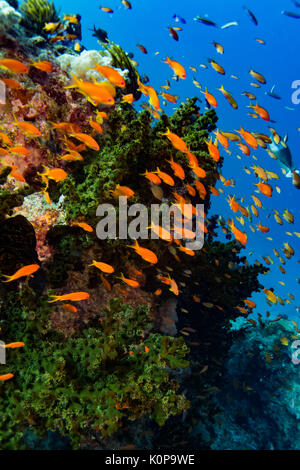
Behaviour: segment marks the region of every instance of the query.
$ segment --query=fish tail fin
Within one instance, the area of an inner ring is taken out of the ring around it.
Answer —
[[[72,72],[71,74],[72,80],[71,85],[64,87],[66,89],[78,88],[80,84],[80,79],[78,79]]]
[[[49,303],[51,303],[55,302],[61,298],[58,296],[50,296],[53,297],[53,300],[47,302]]]

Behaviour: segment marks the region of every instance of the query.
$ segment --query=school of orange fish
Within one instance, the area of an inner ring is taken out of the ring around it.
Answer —
[[[90,119],[91,135],[82,132],[80,126],[71,122],[49,123],[53,128],[63,132],[66,153],[60,158],[68,162],[85,160],[80,152],[90,149],[97,151],[101,148],[95,137],[103,132],[102,123],[109,115],[97,108],[102,105],[114,106],[116,96],[116,87],[125,88],[125,79],[112,67],[95,64],[95,69],[106,79],[101,82],[86,82],[72,75],[72,84],[65,88],[74,88],[95,106],[95,117]],[[214,137],[206,141],[209,156],[217,163],[220,158],[220,147],[230,154],[229,143],[235,141],[243,154],[249,157],[252,149],[264,148],[272,158],[276,158],[266,146],[271,142],[270,137],[260,133],[253,133],[241,128],[234,132],[225,132],[217,129]],[[236,218],[243,227],[246,220],[250,218],[250,209],[253,216],[259,217],[259,211],[263,206],[262,197],[272,198],[273,189],[268,181],[273,179],[278,180],[278,175],[255,164],[252,168],[259,181],[252,190],[261,196],[252,195],[253,203],[250,208],[242,206],[243,200],[230,195],[226,200],[234,215],[240,212],[241,216]],[[188,166],[194,175],[194,184],[185,184],[188,194],[193,197],[198,193],[201,199],[205,199],[208,189],[214,197],[225,193],[223,188],[206,187],[200,180],[205,180],[206,174],[197,158],[189,149],[183,139],[168,129],[163,135],[170,141],[175,149],[185,154]],[[142,107],[149,109],[155,120],[161,117],[160,98],[176,105],[179,97],[166,92],[170,87],[170,80],[159,94],[152,86],[144,84],[138,76],[139,90],[150,102]],[[175,186],[175,178],[185,181],[186,170],[172,158],[169,162],[172,175],[158,169],[146,171],[143,176],[157,189],[164,183],[171,187]],[[15,59],[1,58],[0,67],[18,77],[29,72],[29,67],[34,67],[48,73],[52,73],[53,65],[48,61],[41,61],[25,64]],[[163,240],[176,244],[179,250],[189,256],[195,256],[195,252],[181,245],[178,238],[193,239],[196,234],[183,228],[180,234],[173,230],[169,232],[162,227],[153,225],[149,227]],[[0,156],[15,155],[21,156],[30,154],[25,146],[14,145],[9,135],[0,131]],[[45,172],[40,174],[45,186],[43,192],[47,203],[51,204],[48,188],[50,179],[58,182],[66,179],[68,175],[62,168],[45,168]],[[236,226],[233,218],[226,222],[221,219],[220,224],[224,234],[231,232],[237,241],[246,247],[247,243],[247,233]],[[94,267],[101,271],[101,280],[109,291],[111,286],[106,276],[112,275],[115,271],[114,267],[102,261],[93,260],[89,266]],[[43,133],[31,122],[15,120],[14,125],[30,138],[40,138]],[[159,262],[155,253],[136,242],[129,246],[145,261],[153,265]],[[251,117],[270,121],[269,112],[257,103],[253,105],[255,94],[244,92],[251,101]],[[83,301],[91,296],[86,292],[74,292],[54,297],[49,302]],[[22,268],[2,282],[10,282],[30,276],[40,268],[37,263]],[[167,57],[164,62],[169,65],[173,72],[173,78],[185,80],[187,76],[185,68],[178,62]],[[175,279],[158,274],[158,278],[177,297],[180,291]],[[206,88],[202,92],[200,83],[193,79],[193,83],[205,97],[210,106],[217,108],[218,102],[214,95]],[[275,294],[274,289],[264,289],[267,303],[284,305],[289,299],[283,300]],[[282,215],[274,209],[274,219],[282,226],[284,218],[289,224],[294,224],[294,215],[287,209]],[[135,193],[129,187],[117,185],[112,193],[115,198],[122,196],[133,197]],[[122,272],[116,279],[120,279],[130,288],[137,288],[141,285],[136,278],[126,278]],[[250,74],[256,82],[251,85],[258,87],[267,82],[263,75],[251,69]],[[218,89],[235,110],[239,107],[232,95],[222,87]],[[287,260],[296,254],[290,243],[284,243],[282,250]],[[174,191],[176,203],[185,217],[183,206],[190,202]],[[11,77],[3,79],[8,88],[17,89],[21,87],[20,83]],[[26,182],[14,164],[9,176],[21,182]],[[274,247],[273,252],[280,262],[279,269],[284,274],[286,261]],[[75,225],[88,232],[93,232],[94,228],[84,222],[73,221],[71,225]],[[216,61],[209,59],[211,66],[217,73],[224,75],[225,71]],[[54,34],[59,30],[58,24],[45,24],[45,30]],[[177,41],[180,27],[169,28],[170,36]],[[225,187],[234,186],[233,181],[225,178],[220,174],[220,180]],[[133,94],[122,95],[121,102],[134,103]],[[263,225],[259,222],[256,229],[265,234],[269,234],[269,227]],[[256,308],[255,301],[244,299],[245,306],[252,310]],[[25,347],[23,342],[6,344],[6,348]],[[279,142],[280,138],[274,128],[270,128],[274,141]],[[222,45],[214,42],[217,53],[224,54],[224,49]],[[300,187],[300,176],[294,172],[294,186]],[[72,313],[77,308],[68,303],[63,306]],[[13,374],[0,375],[1,382],[12,378]],[[267,265],[275,264],[270,256],[265,256],[264,260]],[[121,0],[125,7],[131,10],[132,4],[125,0]],[[113,10],[107,7],[100,7],[102,11],[112,14]],[[237,307],[242,314],[249,314],[248,310],[241,307]],[[138,43],[139,50],[147,54],[147,49]],[[290,236],[294,235],[300,238],[300,232],[287,232]],[[76,17],[64,16],[70,21],[76,21]],[[206,302],[205,307],[212,308],[215,304]],[[154,295],[160,295],[163,289],[157,289]],[[193,298],[196,303],[201,301],[195,294]],[[256,320],[248,319],[251,324],[256,325]],[[249,230],[257,231],[250,223]],[[207,229],[204,223],[202,227],[206,234]],[[276,189],[279,194],[281,189],[276,185]],[[293,295],[289,294],[290,300],[294,299]],[[250,174],[250,170],[246,167],[245,171]],[[136,270],[137,277],[141,272]],[[189,67],[195,72],[195,67]],[[274,321],[282,318],[278,316]]]

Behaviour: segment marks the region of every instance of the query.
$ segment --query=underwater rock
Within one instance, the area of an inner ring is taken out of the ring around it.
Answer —
[[[0,35],[1,35],[7,32],[18,24],[19,24],[22,18],[21,14],[15,10],[15,8],[5,1],[0,1]]]

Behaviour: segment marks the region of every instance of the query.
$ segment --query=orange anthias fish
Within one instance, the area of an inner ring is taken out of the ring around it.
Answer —
[[[162,181],[170,186],[174,186],[175,184],[175,182],[171,176],[157,168],[157,173],[159,177]]]
[[[212,159],[216,162],[218,162],[220,158],[220,154],[218,149],[217,146],[212,143],[212,139],[209,141],[205,140],[206,143],[208,147],[209,153]]]
[[[215,97],[207,91],[207,87],[204,93],[203,91],[200,92],[204,94],[207,101],[211,106],[216,107],[217,107],[217,101]]]
[[[6,374],[0,376],[0,381],[5,381],[10,379],[14,377],[14,374],[10,373]]]
[[[178,99],[178,96],[177,95],[173,95],[169,93],[163,92],[162,91],[161,95],[163,98],[172,103],[176,104]]]
[[[21,84],[18,82],[12,79],[6,78],[1,78],[1,81],[9,88],[13,90],[16,90],[21,89]]]
[[[111,13],[113,13],[113,9],[112,9],[109,7],[100,6],[99,8],[104,12]]]
[[[149,101],[150,105],[157,111],[161,110],[160,109],[159,97],[158,96],[156,92],[153,87],[149,86],[148,85],[148,89]]]
[[[134,102],[135,101],[134,96],[132,93],[131,94],[127,94],[122,96],[121,102],[128,103],[130,104]]]
[[[227,138],[219,132],[219,130],[218,128],[216,132],[213,133],[216,135],[216,136],[219,142],[223,147],[227,149],[229,146],[229,142]]]
[[[137,241],[135,241],[135,245],[127,247],[134,249],[136,252],[138,254],[146,261],[152,264],[156,264],[158,261],[158,259],[154,252],[148,249],[144,248],[139,245]]]
[[[31,66],[40,70],[44,72],[48,72],[49,73],[53,71],[53,66],[51,62],[47,61],[40,61],[36,62],[33,62],[31,65]]]
[[[133,279],[125,278],[123,274],[121,274],[121,277],[117,277],[117,279],[120,279],[125,283],[131,287],[136,288],[138,288],[140,285],[141,284],[137,281]]]
[[[22,130],[27,134],[31,136],[41,136],[42,134],[38,128],[31,123],[26,121],[16,121],[15,124],[18,127]]]
[[[57,182],[63,181],[63,180],[67,178],[68,174],[62,169],[58,168],[50,169],[47,167],[43,165],[46,170],[47,171],[43,174],[38,174],[43,177],[51,179]]]
[[[104,66],[97,64],[96,68],[95,66],[95,70],[96,70],[114,85],[123,88],[125,87],[125,81],[121,74],[116,70],[113,68],[108,66]]]
[[[258,188],[262,194],[268,197],[272,197],[272,194],[273,190],[271,186],[269,184],[260,182],[254,185],[258,187]]]
[[[1,59],[0,62],[0,66],[2,66],[10,70],[12,72],[21,74],[30,72],[29,71],[29,69],[21,62],[17,60],[11,59]]]
[[[8,279],[2,282],[11,282],[16,280],[22,277],[25,277],[30,275],[36,272],[41,267],[37,264],[31,264],[33,265],[28,265],[21,268],[14,274],[10,276],[6,275],[2,275]]]
[[[255,106],[251,105],[249,107],[253,109],[262,119],[266,121],[270,121],[270,117],[268,111],[264,108],[260,106],[256,103],[256,105]]]
[[[236,211],[237,213],[240,207],[239,203],[236,201],[234,196],[229,196],[229,202],[228,200],[231,210],[236,213]]]
[[[100,150],[100,148],[98,144],[93,137],[89,136],[88,134],[80,133],[75,133],[71,135],[73,137],[85,144],[85,145],[93,150]]]
[[[93,259],[93,263],[90,265],[88,266],[94,266],[96,267],[103,272],[109,274],[113,273],[115,271],[113,267],[110,265],[102,262],[98,262],[94,260]]]
[[[109,191],[112,192],[113,196],[116,197],[125,196],[129,198],[134,196],[134,191],[130,189],[131,188],[125,186],[121,186],[118,184],[114,190]]]
[[[85,82],[79,79],[73,74],[71,74],[73,79],[74,83],[65,89],[76,88],[80,91],[79,92],[86,96],[95,105],[101,104],[108,105],[114,105],[115,101],[114,98],[106,85],[102,83]]]
[[[94,121],[93,120],[91,116],[89,123],[92,128],[97,132],[99,133],[103,133],[103,129],[101,125],[98,122]]]
[[[166,63],[169,64],[169,65],[177,76],[182,79],[186,79],[186,72],[183,66],[179,63],[173,60],[171,60],[168,56],[165,61],[162,62]]]
[[[259,148],[258,147],[258,144],[256,139],[250,132],[246,131],[242,128],[241,129],[237,131],[237,132],[241,134],[241,135],[249,146],[255,149]]]
[[[236,227],[235,226],[233,221],[229,221],[229,226],[236,239],[237,240],[244,245],[248,244],[247,243],[247,237],[246,233],[245,233],[241,231]]]
[[[73,222],[72,224],[73,226],[77,226],[88,232],[93,232],[93,226],[92,228],[89,224],[82,222]]]
[[[260,222],[257,226],[259,230],[263,233],[267,233],[271,230],[268,228],[270,227],[262,226]]]
[[[175,162],[172,157],[172,159],[168,161],[174,173],[174,175],[178,177],[179,179],[184,180],[185,178],[185,174],[184,170],[181,165]]]
[[[174,133],[172,133],[168,128],[167,130],[164,134],[163,132],[162,135],[165,135],[171,142],[175,149],[180,150],[180,151],[186,153],[188,152],[188,149],[184,141],[179,136]]]
[[[0,347],[3,347],[13,349],[23,347],[25,346],[25,343],[21,342],[13,342],[15,343],[10,343],[3,346],[1,344]]]
[[[253,301],[246,299],[242,301],[251,309],[256,308],[256,303]]]
[[[84,292],[73,292],[75,293],[71,293],[59,296],[50,296],[54,299],[48,302],[51,303],[58,301],[67,301],[65,300],[73,301],[77,301],[86,300],[90,298],[90,296],[88,293]]]
[[[141,176],[144,176],[151,182],[156,185],[159,185],[163,182],[162,181],[159,177],[159,176],[152,172],[145,171],[147,172]]]

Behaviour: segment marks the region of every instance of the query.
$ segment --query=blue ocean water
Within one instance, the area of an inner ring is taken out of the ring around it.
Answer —
[[[157,89],[172,77],[172,70],[161,61],[168,56],[181,63],[187,69],[187,80],[171,81],[171,93],[180,96],[180,102],[191,96],[197,96],[202,99],[201,110],[206,106],[203,96],[193,84],[193,78],[217,98],[218,128],[227,132],[242,128],[251,131],[271,135],[268,126],[273,126],[281,137],[288,135],[288,142],[296,167],[300,167],[298,150],[300,134],[297,130],[300,106],[292,103],[292,82],[300,78],[298,59],[298,40],[300,20],[282,14],[283,9],[300,14],[300,9],[290,0],[263,1],[250,0],[245,4],[254,14],[258,22],[256,26],[239,0],[226,2],[222,0],[198,1],[145,0],[131,1],[132,9],[128,9],[118,0],[109,0],[100,5],[112,8],[114,12],[110,14],[100,10],[98,2],[91,0],[88,5],[78,0],[64,0],[60,5],[64,13],[78,13],[82,15],[83,35],[83,45],[88,49],[97,49],[99,45],[89,30],[95,25],[107,31],[109,39],[121,45],[128,52],[132,52],[139,65],[139,73],[148,75],[151,85]],[[277,161],[269,157],[265,150],[261,149],[252,152],[250,157],[243,155],[236,146],[231,144],[232,156],[223,152],[225,158],[222,174],[227,178],[234,178],[236,185],[225,190],[225,194],[214,198],[211,213],[221,214],[225,220],[233,215],[224,197],[230,194],[240,198],[245,197],[244,206],[251,206],[257,178],[252,174],[248,176],[243,167],[249,168],[254,164],[277,173],[280,180],[272,180],[273,198],[261,197],[265,209],[260,211],[259,218],[253,222],[254,227],[259,221],[270,228],[270,234],[265,234],[247,229],[248,239],[246,251],[250,262],[257,260],[263,262],[262,256],[271,256],[274,261],[269,274],[260,277],[266,288],[273,288],[279,297],[287,300],[289,292],[296,297],[290,304],[268,307],[262,294],[254,295],[253,299],[257,304],[257,311],[264,314],[267,309],[275,316],[284,314],[292,318],[299,318],[296,308],[300,303],[299,285],[296,279],[299,275],[299,264],[297,256],[300,246],[300,240],[294,233],[292,237],[285,232],[299,232],[299,193],[289,178],[283,176]],[[250,100],[240,94],[245,91],[254,93],[260,106],[267,109],[274,124],[248,116]],[[289,242],[297,254],[286,262],[286,274],[282,274],[278,268],[279,262],[273,252],[274,247],[280,252],[284,242]],[[271,211],[276,210],[281,214],[287,209],[291,210],[295,218],[294,226],[286,222],[281,226],[275,221]],[[253,80],[249,73],[250,68],[266,76],[267,84],[258,89],[249,85]],[[233,109],[218,90],[221,85],[233,95],[239,106],[238,110]],[[208,58],[212,58],[225,68],[225,76],[218,74],[208,63]],[[177,43],[169,34],[168,26],[182,26]],[[207,26],[192,19],[198,15],[216,22],[217,27]],[[223,55],[218,54],[212,44],[213,40],[221,44],[225,51]],[[281,101],[264,94],[275,85],[274,92],[281,96]],[[186,24],[176,23],[173,18],[174,13],[186,19]],[[222,25],[235,20],[239,25],[221,29]],[[144,45],[148,52],[147,56],[138,49],[137,43]],[[175,107],[169,103],[164,110],[170,113]],[[256,38],[264,39],[265,44],[257,43]],[[201,68],[199,64],[208,64],[208,69]],[[281,188],[280,195],[275,189],[275,184]],[[191,70],[190,66],[198,68],[196,73]],[[258,158],[257,162],[252,158],[253,154]],[[239,161],[237,154],[243,156]],[[238,80],[230,76],[239,76]],[[285,282],[284,287],[279,281]]]

